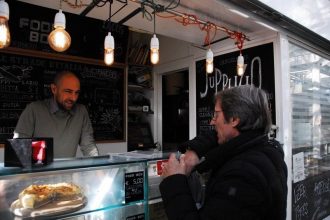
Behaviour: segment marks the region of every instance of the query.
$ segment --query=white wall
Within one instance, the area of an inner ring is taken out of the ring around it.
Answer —
[[[187,57],[191,54],[191,49],[190,44],[184,41],[184,39],[180,40],[179,40],[172,38],[162,36],[158,36],[160,45],[160,61],[159,65],[156,65],[155,68],[156,68],[160,65],[166,64],[170,65],[171,62],[175,62],[176,60],[181,59]]]
[[[97,146],[99,150],[100,155],[104,155],[110,153],[117,153],[126,152],[127,150],[127,142],[119,142],[117,143],[97,143]],[[75,155],[79,156],[77,157],[82,156],[82,154],[79,148],[77,150],[77,154]]]

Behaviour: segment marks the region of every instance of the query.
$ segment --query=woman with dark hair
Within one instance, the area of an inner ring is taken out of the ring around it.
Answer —
[[[278,141],[268,139],[271,123],[271,117],[266,94],[263,90],[250,85],[246,85],[223,90],[215,95],[215,107],[211,123],[216,130],[208,135],[198,137],[180,146],[180,150],[183,154],[178,161],[173,153],[163,168],[163,180],[160,185],[160,190],[167,215],[169,220],[180,219],[192,220],[197,219],[246,219],[284,220],[286,216],[287,186],[287,168],[285,163],[283,151]],[[193,169],[201,173],[209,172],[210,174],[206,184],[204,201],[201,207],[197,208],[190,189],[188,177]]]

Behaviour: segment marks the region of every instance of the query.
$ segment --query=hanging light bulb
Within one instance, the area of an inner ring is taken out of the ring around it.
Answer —
[[[108,34],[105,38],[104,43],[104,60],[105,64],[109,66],[113,64],[114,62],[114,49],[115,47],[114,38],[111,34],[111,11],[112,1],[113,0],[109,1],[109,17],[107,21],[108,23],[108,30],[109,28]]]
[[[156,36],[156,32],[155,34],[156,28],[156,8],[154,8],[154,13],[153,18],[154,24],[153,22],[154,27],[154,31],[153,36],[150,43],[150,60],[152,64],[157,64],[159,61],[159,41],[157,37]]]
[[[63,14],[61,8],[58,13],[56,13],[54,21],[54,27],[55,29],[49,34],[48,38],[48,42],[51,48],[56,51],[61,52],[65,51],[66,50],[70,47],[71,42],[71,38],[69,34],[65,31],[66,23],[65,15]]]
[[[106,65],[110,65],[113,64],[114,60],[114,47],[115,49],[114,43],[114,39],[110,32],[107,33],[109,34],[105,37],[104,44],[104,61]]]
[[[244,74],[244,58],[241,53],[240,54],[237,59],[237,73],[240,77],[241,76]]]
[[[214,70],[213,63],[213,53],[211,49],[209,48],[206,54],[206,73],[210,74],[213,73],[213,68]]]
[[[157,37],[156,38],[156,34],[154,34],[151,40],[150,47],[150,59],[152,64],[157,64],[159,61],[159,41]]]
[[[9,7],[7,3],[3,0],[0,0],[0,49],[8,47],[11,41],[9,28],[8,24],[9,16]]]

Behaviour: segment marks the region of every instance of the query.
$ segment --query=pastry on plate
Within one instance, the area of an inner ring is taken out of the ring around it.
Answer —
[[[24,189],[19,195],[19,202],[23,208],[38,208],[42,206],[55,200],[73,200],[79,198],[83,196],[82,191],[79,186],[72,183],[59,183],[55,184],[35,185],[31,185]]]
[[[59,184],[54,184],[52,185],[54,194],[54,199],[57,200],[72,200],[82,197],[82,192],[80,187],[72,183],[57,183]]]
[[[48,203],[52,201],[54,196],[53,192],[53,188],[48,185],[30,185],[21,192],[18,197],[19,197],[19,201],[23,208],[37,208]]]

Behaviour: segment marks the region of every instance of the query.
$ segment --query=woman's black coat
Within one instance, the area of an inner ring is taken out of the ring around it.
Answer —
[[[269,220],[283,220],[286,218],[287,184],[287,168],[283,158],[284,158],[283,150],[278,142],[273,140],[269,140],[267,135],[262,135],[261,133],[253,131],[244,133],[222,145],[216,143],[217,138],[215,132],[210,136],[199,137],[182,145],[183,148],[189,148],[195,151],[203,161],[195,168],[201,173],[210,171],[211,174],[206,186],[204,205],[198,210],[192,196],[186,176],[178,174],[167,177],[160,183],[160,189],[168,219],[173,220],[218,219],[216,220],[229,219],[256,220],[260,219]]]

